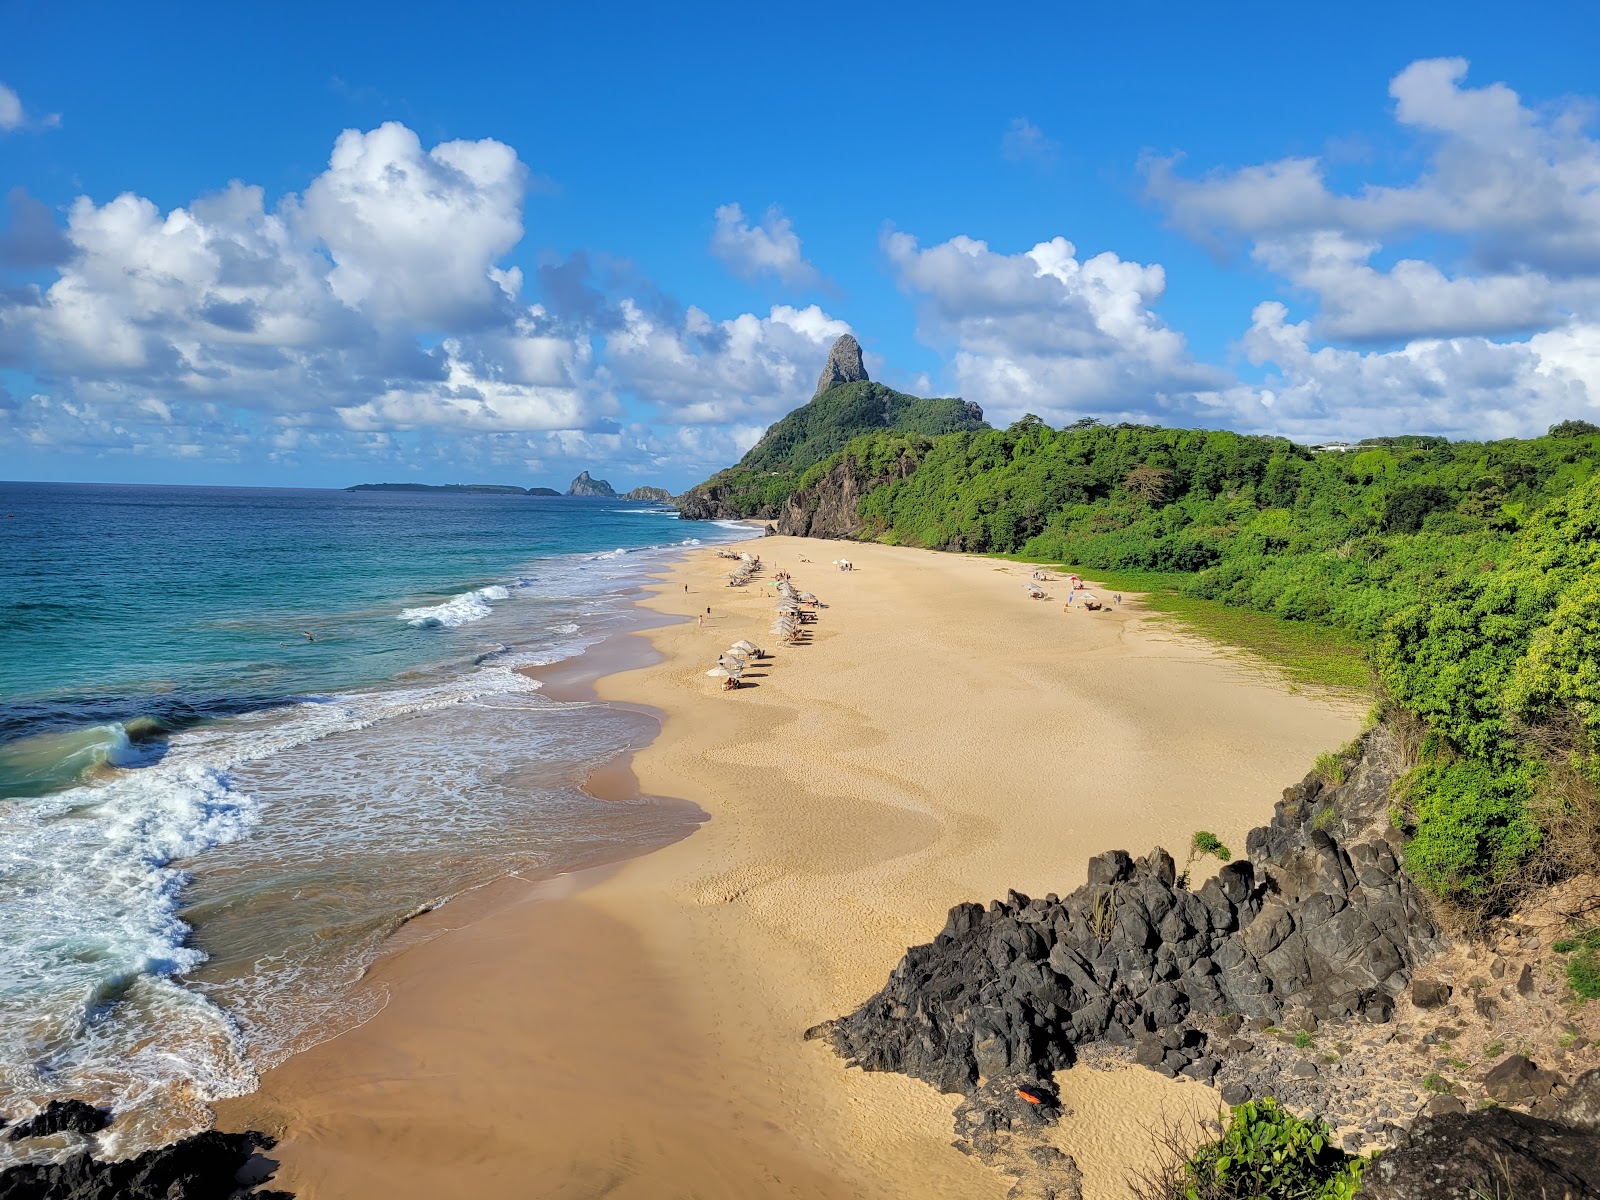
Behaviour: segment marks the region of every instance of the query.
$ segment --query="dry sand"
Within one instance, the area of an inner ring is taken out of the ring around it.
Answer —
[[[222,1124],[279,1131],[280,1185],[308,1200],[445,1197],[913,1197],[930,1200],[1003,1196],[1008,1182],[950,1148],[951,1098],[904,1077],[850,1071],[804,1029],[854,1007],[878,988],[908,945],[930,939],[954,903],[1020,892],[1066,892],[1084,881],[1087,857],[1107,848],[1182,850],[1199,827],[1235,848],[1316,755],[1352,737],[1361,714],[1356,704],[1293,693],[1270,675],[1124,611],[1097,615],[1027,598],[1024,566],[900,548],[849,545],[853,573],[829,567],[840,545],[771,537],[753,545],[828,603],[809,646],[772,646],[772,591],[722,588],[728,564],[702,549],[673,570],[646,606],[673,617],[713,608],[704,626],[690,619],[645,631],[661,661],[601,679],[600,695],[663,712],[662,735],[632,761],[645,792],[695,801],[712,819],[684,842],[591,876],[535,885],[508,880],[420,919],[421,932],[446,933],[388,956],[374,970],[393,998],[376,1019],[269,1072],[258,1094],[223,1106]],[[1157,1114],[1216,1110],[1215,1092],[1136,1069],[1099,1073],[1080,1067],[1059,1077],[1069,1108],[1056,1140],[1079,1160],[1089,1198],[1123,1196],[1126,1166],[1145,1157]],[[723,647],[743,636],[776,651],[744,690],[723,695],[703,673]],[[614,767],[591,785],[602,796],[633,784]]]

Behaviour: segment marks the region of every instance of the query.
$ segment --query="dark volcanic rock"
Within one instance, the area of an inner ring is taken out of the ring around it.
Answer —
[[[819,380],[813,399],[836,385],[869,380],[859,344],[852,335],[846,334],[836,340],[831,349]]]
[[[1600,1115],[1600,1109],[1584,1108],[1580,1114],[1564,1113],[1559,1123],[1494,1107],[1468,1114],[1454,1113],[1422,1117],[1367,1168],[1359,1195],[1365,1200],[1477,1200],[1482,1197],[1522,1197],[1569,1200],[1600,1195],[1600,1137],[1591,1121]],[[1574,1084],[1573,1092],[1600,1095],[1600,1072],[1591,1072]]]
[[[1165,1074],[1215,1072],[1217,1062],[1201,1032],[1184,1026],[1192,1016],[1238,1014],[1275,1022],[1293,1013],[1299,1025],[1353,1019],[1387,1021],[1414,965],[1443,944],[1382,836],[1365,834],[1383,808],[1399,761],[1386,732],[1369,734],[1362,759],[1334,799],[1314,777],[1287,791],[1270,824],[1249,833],[1249,860],[1231,863],[1194,892],[1178,880],[1173,858],[1159,848],[1140,860],[1116,850],[1090,860],[1087,884],[1060,900],[1037,900],[1011,892],[1005,901],[957,905],[934,942],[910,949],[881,992],[853,1013],[807,1032],[826,1039],[854,1066],[907,1073],[947,1092],[971,1092],[985,1077],[1047,1074],[1072,1064],[1076,1046],[1097,1042],[1132,1047],[1137,1060]],[[1312,817],[1331,808],[1336,818]]]
[[[76,1099],[50,1101],[43,1110],[32,1117],[19,1122],[9,1130],[9,1139],[13,1141],[68,1131],[90,1136],[104,1129],[112,1119],[107,1111]]]
[[[0,1172],[0,1200],[226,1200],[240,1191],[239,1174],[259,1149],[271,1149],[273,1140],[257,1133],[232,1134],[210,1131],[120,1162],[103,1162],[82,1152],[59,1163],[22,1165]],[[255,1200],[292,1200],[290,1194],[281,1192],[253,1192]]]
[[[1564,1082],[1559,1074],[1539,1068],[1524,1055],[1512,1055],[1490,1070],[1483,1080],[1485,1094],[1490,1098],[1504,1104],[1530,1104],[1549,1095]]]
[[[1414,1005],[1421,1009],[1430,1009],[1439,1007],[1448,1002],[1453,991],[1448,985],[1436,980],[1424,980],[1419,978],[1413,980],[1411,987],[1411,998]]]

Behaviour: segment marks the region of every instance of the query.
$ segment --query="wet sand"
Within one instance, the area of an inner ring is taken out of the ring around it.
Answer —
[[[1235,849],[1315,756],[1357,731],[1358,704],[1292,693],[1270,674],[1140,619],[1135,610],[1093,614],[1027,598],[1021,565],[897,548],[769,538],[749,544],[828,603],[807,646],[773,645],[771,588],[725,589],[728,564],[699,549],[674,568],[643,607],[678,621],[630,635],[650,644],[650,664],[605,675],[595,686],[602,697],[660,711],[661,736],[589,782],[598,796],[664,795],[697,803],[712,819],[692,836],[644,858],[550,882],[501,881],[413,922],[429,939],[385,957],[372,972],[392,998],[375,1019],[268,1072],[257,1094],[220,1106],[220,1122],[280,1133],[278,1184],[310,1200],[410,1197],[1003,1197],[1009,1182],[949,1148],[952,1098],[903,1077],[852,1072],[803,1030],[854,1007],[877,989],[907,946],[931,938],[955,902],[1077,887],[1091,853],[1166,845],[1181,859],[1193,830],[1207,828]],[[1122,1197],[1127,1166],[1145,1156],[1156,1114],[1215,1111],[1216,1092],[1135,1069],[1102,1073],[1080,1068],[1059,1076],[1070,1114],[1055,1137],[1083,1169],[1087,1197]],[[739,692],[723,693],[703,673],[729,642],[743,636],[774,651]],[[616,644],[547,676],[551,692],[580,695],[589,675],[639,655]],[[843,574],[826,563],[844,552],[858,568]]]

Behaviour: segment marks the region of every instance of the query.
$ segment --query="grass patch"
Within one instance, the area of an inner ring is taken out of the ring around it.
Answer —
[[[1438,1094],[1450,1094],[1454,1092],[1455,1086],[1451,1081],[1436,1073],[1431,1073],[1422,1082],[1423,1089]]]
[[[1600,999],[1600,958],[1594,950],[1585,950],[1572,958],[1567,965],[1567,975],[1569,984],[1577,995],[1585,1001]]]
[[[1055,569],[1094,579],[1103,591],[1143,593],[1142,603],[1147,610],[1186,630],[1241,650],[1272,665],[1294,683],[1365,692],[1372,688],[1366,652],[1356,637],[1336,629],[1306,621],[1294,621],[1201,598],[1179,595],[1177,588],[1187,575],[1136,571],[1108,571],[1063,566]]]
[[[1485,1058],[1492,1059],[1499,1057],[1505,1050],[1505,1044],[1503,1040],[1496,1040],[1485,1046],[1484,1051]]]
[[[1304,1049],[1308,1049],[1314,1045],[1314,1039],[1312,1034],[1304,1029],[1296,1033],[1294,1039],[1294,1043],[1297,1048]]]

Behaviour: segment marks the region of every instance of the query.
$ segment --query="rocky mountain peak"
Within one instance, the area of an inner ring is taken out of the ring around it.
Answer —
[[[863,361],[860,345],[852,335],[846,334],[838,338],[831,348],[813,399],[839,384],[869,380]]]
[[[594,479],[587,470],[583,470],[573,481],[566,494],[570,496],[589,496],[610,497],[616,495],[608,481]]]

